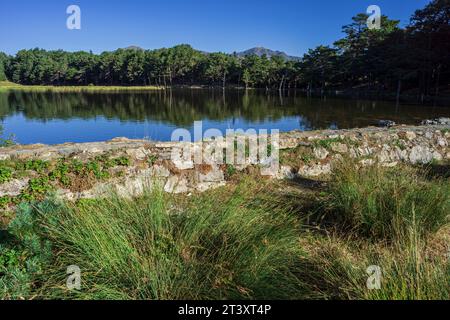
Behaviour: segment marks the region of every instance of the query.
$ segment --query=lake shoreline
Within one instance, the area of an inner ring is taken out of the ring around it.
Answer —
[[[0,198],[7,199],[11,206],[29,187],[29,183],[43,182],[46,190],[56,190],[62,198],[70,200],[102,197],[112,189],[124,196],[139,196],[148,183],[158,183],[169,193],[202,192],[228,184],[230,175],[237,173],[261,176],[261,163],[255,164],[248,161],[244,164],[189,164],[179,168],[172,160],[173,149],[179,149],[181,142],[158,142],[117,138],[110,141],[85,143],[68,143],[57,145],[20,145],[2,148],[0,154],[0,163],[4,166],[12,168],[36,168],[36,172],[28,170],[17,172],[10,168],[10,177],[0,185]],[[444,125],[414,126],[397,126],[390,128],[371,127],[360,129],[311,131],[307,132],[293,131],[280,134],[280,161],[278,169],[272,178],[283,179],[312,178],[330,174],[334,163],[346,158],[353,159],[364,166],[379,164],[386,167],[394,167],[403,163],[418,165],[425,165],[433,163],[450,162],[450,124]],[[191,143],[192,148],[199,148],[205,154],[215,146],[213,141]],[[83,177],[79,176],[79,172],[90,173]]]
[[[35,85],[21,85],[13,83],[10,83],[6,85],[0,83],[0,91],[27,91],[31,92],[38,91],[40,92],[44,91],[59,92],[84,92],[88,91],[97,92],[106,91],[104,92],[119,91],[146,91],[165,90],[165,87],[151,86],[57,86]]]
[[[406,124],[395,124],[391,126],[386,126],[382,125],[376,126],[373,125],[364,127],[337,129],[319,129],[302,131],[304,130],[293,130],[282,132],[280,132],[280,138],[285,139],[292,136],[305,137],[314,137],[326,135],[343,135],[351,133],[366,134],[373,134],[377,132],[395,132],[399,130],[403,131],[408,130],[418,130],[421,128],[434,128],[438,130],[450,131],[450,124],[446,122],[438,123],[437,120],[423,120],[421,124],[416,125]],[[33,150],[41,148],[56,148],[70,146],[84,146],[88,147],[103,144],[114,144],[116,143],[123,144],[123,143],[132,145],[135,144],[156,144],[160,146],[166,145],[170,147],[180,142],[178,142],[159,140],[155,140],[144,138],[131,138],[120,136],[111,139],[99,140],[95,141],[77,142],[69,141],[61,143],[50,144],[42,143],[30,143],[26,144],[16,143],[10,146],[4,147],[0,149],[4,153],[14,152],[16,150]],[[448,118],[440,118],[446,120]],[[199,142],[191,142],[195,144]],[[204,143],[208,142],[206,139]],[[388,122],[390,120],[384,120]]]

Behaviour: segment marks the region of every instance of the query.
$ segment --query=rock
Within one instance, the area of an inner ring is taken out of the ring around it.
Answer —
[[[46,161],[49,161],[58,157],[58,153],[53,151],[48,151],[50,152],[46,152],[39,155],[39,159]]]
[[[10,196],[12,197],[20,195],[21,191],[28,185],[30,179],[26,178],[21,180],[15,179],[5,183],[1,184],[0,185],[0,197],[6,196]]]
[[[386,163],[390,161],[391,161],[391,156],[389,151],[387,150],[383,150],[378,154],[377,158],[380,163]]]
[[[363,147],[358,147],[357,150],[358,155],[362,157],[366,157],[371,155],[372,154],[372,150],[367,146]]]
[[[439,152],[435,151],[434,151],[432,156],[433,158],[433,160],[440,161],[444,160],[443,159],[443,157]]]
[[[450,125],[450,118],[446,117],[440,117],[442,118],[438,118],[437,121],[439,125]]]
[[[310,132],[295,131],[281,134],[279,144],[282,149],[294,149],[300,146],[312,151],[315,160],[301,166],[298,171],[289,166],[280,164],[277,158],[269,157],[256,165],[247,160],[243,163],[234,164],[234,168],[244,174],[253,174],[262,175],[267,168],[275,164],[274,177],[280,179],[293,179],[298,176],[313,177],[331,173],[331,164],[343,160],[349,155],[364,166],[379,162],[385,166],[394,166],[402,161],[410,163],[428,163],[434,160],[450,159],[449,141],[450,131],[448,126],[449,118],[441,118],[431,121],[444,127],[419,127],[405,126],[387,130],[373,127],[353,130],[329,130]],[[175,164],[172,160],[173,150],[181,148],[178,142],[164,142],[151,144],[147,141],[141,140],[116,139],[110,142],[85,143],[77,144],[71,143],[55,146],[36,145],[30,146],[16,146],[0,149],[0,160],[15,159],[27,160],[31,159],[54,160],[64,157],[68,159],[77,159],[85,163],[100,154],[116,157],[127,155],[134,160],[128,168],[111,168],[111,178],[105,182],[98,182],[91,189],[80,192],[72,192],[63,189],[57,190],[62,197],[73,200],[84,198],[93,198],[107,196],[111,189],[126,197],[138,195],[147,187],[153,187],[158,184],[168,192],[179,193],[188,193],[196,190],[203,191],[225,185],[223,169],[216,164],[205,167],[206,163],[193,165],[190,161]],[[28,184],[28,179],[34,176],[27,172],[27,179],[13,180],[0,185],[0,195],[17,196]],[[348,144],[340,142],[331,143],[330,148],[320,147],[313,142],[331,139],[353,140],[356,144]],[[212,144],[193,143],[188,145],[195,151],[191,154],[201,155],[203,150],[211,150]],[[151,153],[159,160],[149,168],[146,160]],[[387,125],[393,125],[390,121]],[[225,146],[220,144],[220,148]]]
[[[303,167],[299,169],[299,174],[300,176],[309,177],[315,177],[331,173],[331,167],[330,163],[329,163],[322,165],[322,164],[307,166],[303,166]]]
[[[146,160],[148,156],[148,152],[145,148],[141,147],[142,148],[132,149],[128,149],[126,150],[126,154],[131,157],[138,160]]]
[[[104,152],[104,148],[103,150],[101,147],[94,147],[87,149],[83,150],[83,153],[94,154],[99,154]]]
[[[180,170],[184,170],[193,169],[194,167],[194,162],[192,159],[192,145],[190,144],[184,144],[184,147],[190,149],[188,150],[183,149],[185,148],[177,147],[173,147],[171,151],[170,159],[179,171]]]
[[[428,139],[433,139],[433,135],[434,136],[432,132],[428,131],[426,132],[425,133],[425,138]]]
[[[326,149],[322,147],[317,147],[319,148],[314,148],[314,155],[317,159],[322,160],[326,159],[329,154],[329,153]]]
[[[438,137],[437,140],[437,144],[441,147],[447,147],[448,145],[448,143],[446,139],[442,137]]]
[[[170,175],[170,171],[165,167],[160,165],[156,165],[154,166],[153,167],[153,175],[156,177],[169,177]]]
[[[182,193],[186,193],[189,191],[188,186],[188,182],[186,178],[179,176],[174,176],[176,175],[169,177],[164,187],[164,191],[170,193],[178,194]]]
[[[277,176],[275,177],[278,179],[287,179],[292,180],[296,177],[296,173],[294,171],[292,167],[288,166],[281,166],[281,167]]]
[[[422,124],[420,125],[427,126],[435,125],[437,123],[433,120],[430,120],[426,119],[428,120],[424,120],[420,123]]]
[[[117,138],[113,138],[113,139],[109,141],[114,142],[128,142],[131,140],[125,137],[115,137]]]
[[[79,195],[78,193],[74,193],[67,189],[58,189],[56,193],[56,197],[59,199],[65,199],[69,201],[75,201],[79,199]]]
[[[408,150],[406,149],[403,150],[401,149],[397,146],[395,146],[395,150],[392,152],[396,155],[393,157],[392,158],[403,161],[408,161]]]
[[[410,141],[414,140],[417,137],[415,133],[411,131],[407,131],[409,132],[406,132],[405,136],[407,140],[408,139]]]
[[[115,186],[117,185],[113,184],[105,182],[106,183],[100,183],[94,186],[92,189],[80,192],[78,195],[78,198],[83,199],[90,199],[102,197],[107,196],[113,191]]]
[[[267,167],[267,168],[272,166],[275,161],[280,160],[275,157],[265,157],[265,158],[260,160],[253,164],[258,164],[262,167]]]
[[[377,124],[380,127],[384,127],[388,128],[393,127],[397,124],[393,121],[389,120],[379,120]]]
[[[340,143],[332,143],[331,146],[332,151],[340,153],[347,153],[348,151],[348,146],[346,144]]]
[[[261,161],[259,166],[260,168],[260,174],[264,176],[269,176],[273,177],[278,175],[279,169],[279,157],[275,156],[273,157],[268,157]]]
[[[389,162],[391,163],[386,163],[382,164],[383,167],[387,167],[390,168],[394,167],[398,165],[398,162]]]
[[[363,167],[365,167],[370,166],[374,164],[375,164],[375,160],[371,159],[364,159],[359,162]]]
[[[177,186],[179,178],[177,177],[179,176],[171,176],[167,181],[164,187],[164,191],[170,193],[172,193],[175,189],[176,185]]]
[[[224,181],[220,182],[208,182],[200,183],[196,185],[196,190],[200,192],[204,192],[208,190],[215,189],[226,185],[226,182]]]
[[[182,170],[186,170],[193,169],[194,167],[194,162],[192,161],[174,160],[173,162],[177,169]]]
[[[431,120],[425,120],[420,123],[425,126],[438,125],[450,125],[450,118],[440,117],[442,118],[439,118]]]
[[[203,173],[199,172],[199,174],[198,179],[200,183],[205,182],[217,182],[224,181],[225,179],[223,171],[221,170],[217,167],[213,167],[212,170],[206,173]]]
[[[410,162],[413,164],[425,164],[429,163],[433,160],[433,156],[432,152],[430,152],[429,148],[421,145],[416,145],[418,146],[413,147],[409,156]]]
[[[179,170],[185,170],[194,169],[194,162],[191,160],[185,160],[177,159],[179,160],[174,160],[172,161],[175,166]]]

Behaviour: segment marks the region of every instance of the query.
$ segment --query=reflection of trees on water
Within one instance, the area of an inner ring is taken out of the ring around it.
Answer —
[[[277,94],[253,91],[228,91],[224,94],[221,90],[169,90],[162,91],[139,93],[95,93],[89,92],[75,93],[35,92],[9,92],[0,94],[0,119],[21,112],[26,118],[44,121],[59,119],[69,120],[73,118],[90,119],[101,116],[111,120],[130,121],[159,121],[178,126],[189,126],[196,120],[208,119],[217,121],[241,119],[252,122],[274,121],[286,117],[299,116],[300,128],[305,129],[325,128],[330,127],[346,128],[372,125],[377,119],[389,119],[399,122],[414,123],[422,119],[449,114],[449,108],[432,108],[420,106],[400,106],[397,110],[394,104],[387,102],[359,101],[355,100],[306,98],[298,94],[289,93],[281,97]]]

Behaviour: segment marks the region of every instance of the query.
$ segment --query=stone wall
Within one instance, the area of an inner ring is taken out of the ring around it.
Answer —
[[[171,160],[172,149],[180,146],[179,142],[156,143],[143,140],[129,140],[122,137],[106,142],[54,145],[24,145],[0,149],[0,162],[28,161],[34,159],[39,159],[49,163],[56,163],[62,159],[74,159],[81,163],[85,163],[102,155],[108,158],[124,157],[130,161],[124,165],[110,166],[108,176],[88,184],[78,183],[76,188],[72,185],[67,187],[59,182],[50,182],[60,195],[68,199],[93,198],[114,190],[125,197],[141,194],[147,185],[160,184],[166,192],[178,193],[201,192],[225,185],[229,179],[230,174],[237,172],[257,171],[261,167],[248,164],[231,168],[226,165],[189,165],[179,169]],[[416,164],[423,164],[435,161],[450,161],[449,141],[450,137],[450,125],[412,126],[398,126],[391,128],[370,128],[347,130],[330,130],[306,132],[295,131],[280,134],[281,164],[276,178],[292,178],[296,176],[313,177],[330,173],[332,162],[345,156],[356,158],[364,165],[379,162],[386,166],[394,166],[401,162]],[[37,173],[27,171],[19,177],[13,177],[0,184],[0,197],[16,197],[22,194]],[[213,142],[191,144],[195,148],[210,148]]]

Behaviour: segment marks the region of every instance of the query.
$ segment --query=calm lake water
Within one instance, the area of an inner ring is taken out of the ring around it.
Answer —
[[[14,134],[18,143],[24,144],[37,143],[54,144],[68,142],[84,142],[108,140],[116,137],[143,138],[160,141],[169,141],[173,130],[177,128],[184,128],[193,131],[193,122],[203,120],[203,129],[216,128],[223,132],[227,129],[278,129],[282,131],[364,127],[376,124],[379,119],[386,119],[407,124],[418,124],[421,120],[450,115],[450,107],[435,107],[402,105],[397,107],[392,102],[351,100],[331,98],[309,98],[299,93],[290,92],[281,97],[276,93],[231,90],[224,93],[220,90],[186,90],[177,90],[131,93],[86,93],[19,92],[15,91],[0,93],[0,122],[4,127],[6,134]]]

